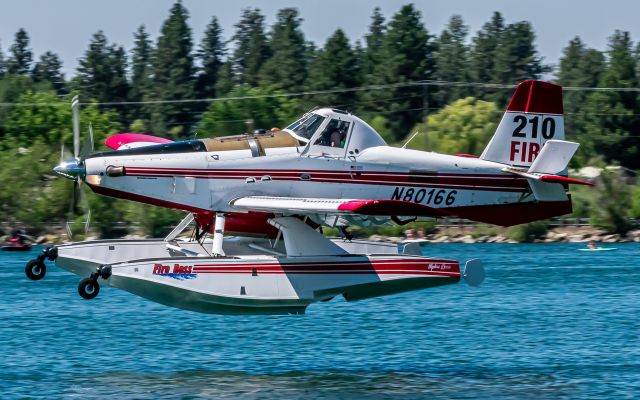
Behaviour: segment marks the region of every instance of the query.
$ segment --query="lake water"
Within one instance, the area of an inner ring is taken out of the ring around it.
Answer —
[[[452,398],[640,398],[640,244],[615,244],[619,251],[596,253],[579,252],[580,244],[546,244],[524,245],[500,244],[442,244],[425,246],[425,254],[461,259],[478,257],[485,262],[488,277],[481,288],[454,285],[352,303],[339,300],[311,305],[304,316],[225,316],[207,315],[168,308],[105,286],[96,300],[81,300],[75,288],[80,278],[51,266],[44,280],[33,283],[23,276],[24,262],[36,254],[0,254],[0,398],[120,399],[125,398],[245,398],[332,399],[355,398],[381,399]]]

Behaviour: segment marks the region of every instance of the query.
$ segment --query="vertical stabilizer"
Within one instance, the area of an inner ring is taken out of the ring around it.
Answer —
[[[546,82],[534,80],[527,80],[519,84],[494,135],[480,157],[485,160],[506,164],[515,167],[527,168],[532,165],[545,143],[549,140],[564,140],[564,126],[562,92],[561,86]]]

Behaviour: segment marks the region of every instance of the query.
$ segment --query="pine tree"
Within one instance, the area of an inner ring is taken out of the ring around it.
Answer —
[[[144,25],[141,25],[134,34],[134,47],[131,53],[131,89],[129,97],[131,101],[141,102],[145,97],[152,96],[152,81],[153,77],[152,56],[153,49],[151,41]],[[148,109],[141,105],[133,105],[129,107],[129,120],[135,120],[148,121],[149,118]]]
[[[339,28],[327,41],[323,49],[318,52],[310,68],[307,88],[313,90],[343,89],[357,87],[361,83],[358,58],[351,46],[344,32]],[[346,92],[342,93],[333,93],[311,96],[311,102],[317,105],[327,105],[336,106],[352,110],[356,99],[356,92]]]
[[[547,67],[543,65],[542,58],[539,57],[534,43],[535,39],[535,34],[529,22],[517,22],[506,27],[501,38],[500,45],[495,52],[495,56],[493,72],[494,77],[493,81],[497,83],[508,84],[516,84],[527,79],[538,79],[542,73],[548,71]],[[505,106],[511,95],[508,91],[503,90],[496,95],[494,99],[499,106]]]
[[[468,32],[468,28],[464,23],[461,15],[453,15],[445,29],[437,40],[435,56],[435,78],[441,81],[454,82],[464,82],[468,80],[468,74],[467,70],[468,60],[468,47],[466,44],[466,39]],[[436,96],[438,101],[437,105],[443,106],[459,98],[465,97],[471,94],[467,88],[463,86],[445,86],[440,87]]]
[[[433,60],[431,38],[421,20],[421,13],[410,4],[402,7],[400,11],[393,16],[389,23],[383,41],[381,61],[376,64],[372,77],[372,82],[378,84],[388,84],[433,79]],[[369,108],[389,114],[389,126],[394,136],[398,139],[407,135],[411,127],[425,115],[428,106],[426,86],[418,86],[413,85],[377,91],[371,91],[367,97]]]
[[[269,38],[269,45],[271,56],[265,63],[261,71],[261,83],[273,86],[288,91],[301,91],[307,75],[306,43],[300,25],[302,21],[296,9],[292,8],[285,8],[278,12],[276,23],[272,27]]]
[[[267,38],[264,32],[264,18],[259,9],[254,9],[248,8],[243,11],[240,21],[235,25],[236,32],[231,40],[236,43],[232,58],[234,79],[236,83],[245,84],[252,86],[257,86],[259,82],[260,77],[259,73],[263,65],[270,56],[270,51],[267,42]]]
[[[10,56],[7,62],[7,69],[9,73],[21,75],[28,75],[31,69],[31,65],[33,57],[31,49],[29,47],[29,37],[25,30],[21,28],[15,35],[15,40],[10,49]]]
[[[121,46],[109,45],[107,38],[101,30],[93,35],[88,49],[85,53],[84,57],[80,59],[76,77],[74,79],[74,85],[80,92],[82,97],[88,101],[93,100],[103,103],[123,102],[128,100],[129,86],[126,75],[127,67],[127,59],[125,51]],[[101,109],[112,109],[119,113],[121,123],[127,121],[126,108],[115,105],[102,105]]]
[[[582,115],[586,137],[584,141],[588,154],[599,155],[609,162],[615,161],[626,167],[633,169],[640,169],[640,140],[637,135],[640,130],[640,105],[637,94],[631,91],[600,91],[590,94]],[[636,64],[632,51],[633,45],[628,32],[617,31],[609,38],[608,53],[608,62],[600,82],[600,87],[611,87],[638,88],[638,78],[636,74]]]
[[[494,12],[490,21],[486,22],[481,29],[472,40],[472,44],[469,58],[470,62],[469,69],[470,81],[480,83],[495,83],[493,71],[494,67],[496,52],[502,40],[502,36],[505,28],[503,16],[498,12]],[[487,100],[494,91],[482,88],[475,89],[476,97]]]
[[[201,67],[197,78],[196,87],[197,96],[201,98],[216,97],[216,84],[219,78],[220,73],[220,69],[223,63],[223,58],[225,51],[225,47],[222,35],[222,30],[218,22],[217,18],[213,17],[206,29],[205,34],[198,52],[198,57],[201,63]]]
[[[579,37],[575,37],[563,51],[563,55],[560,60],[559,69],[557,77],[560,85],[567,87],[596,87],[599,83],[605,64],[604,55],[599,51],[587,48]],[[586,128],[582,125],[585,121],[581,116],[590,92],[579,90],[564,91],[564,109],[567,116],[565,120],[565,130],[567,138],[581,141],[580,135]],[[576,160],[585,162],[591,155],[585,154],[586,145],[581,147]]]
[[[215,85],[215,92],[217,97],[223,97],[230,93],[234,87],[233,64],[232,60],[228,60],[222,63],[219,69],[219,73],[218,78]]]
[[[76,76],[74,79],[76,85],[85,101],[94,100],[101,102],[111,101],[110,96],[109,89],[112,77],[112,72],[110,62],[110,50],[107,38],[102,31],[98,31],[92,37],[88,49],[80,60]]]
[[[35,65],[31,74],[34,82],[37,83],[43,82],[47,83],[60,95],[68,93],[63,73],[61,71],[62,63],[57,54],[48,51],[40,56],[40,60]]]
[[[0,79],[4,76],[6,69],[5,61],[1,46],[0,47]]]
[[[154,62],[154,92],[155,98],[165,100],[181,100],[194,98],[195,67],[193,62],[191,30],[187,23],[188,12],[179,0],[171,8],[169,17],[163,23],[156,47]],[[153,130],[161,135],[171,128],[173,133],[187,135],[193,124],[192,112],[193,108],[189,103],[180,103],[176,104],[158,104],[153,107],[152,122]]]
[[[364,51],[364,58],[362,63],[366,81],[369,82],[377,64],[381,63],[383,59],[382,51],[386,29],[385,20],[379,7],[376,7],[371,18],[371,22],[368,33],[365,36],[366,49]]]

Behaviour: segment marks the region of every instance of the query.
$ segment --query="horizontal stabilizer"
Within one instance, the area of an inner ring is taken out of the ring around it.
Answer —
[[[588,185],[593,186],[593,183],[586,181],[576,179],[561,175],[557,175],[537,173],[533,173],[519,169],[508,167],[502,169],[503,172],[507,172],[516,175],[529,179],[547,183],[571,184]]]
[[[532,173],[553,174],[551,175],[559,174],[567,168],[569,162],[579,147],[578,143],[560,140],[548,140],[541,149],[540,153],[529,168],[528,172]]]
[[[311,214],[337,214],[346,215],[353,214],[375,216],[414,216],[441,217],[451,215],[445,211],[417,203],[395,200],[369,200],[347,199],[309,198],[298,198],[263,196],[249,196],[235,199],[230,202],[231,206],[241,210]]]

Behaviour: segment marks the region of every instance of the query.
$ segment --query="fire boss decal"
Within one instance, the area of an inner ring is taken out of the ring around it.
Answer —
[[[170,277],[174,279],[181,280],[193,279],[197,277],[197,273],[192,272],[193,267],[185,265],[175,264],[173,266],[156,263],[153,267],[153,275],[165,276]]]

